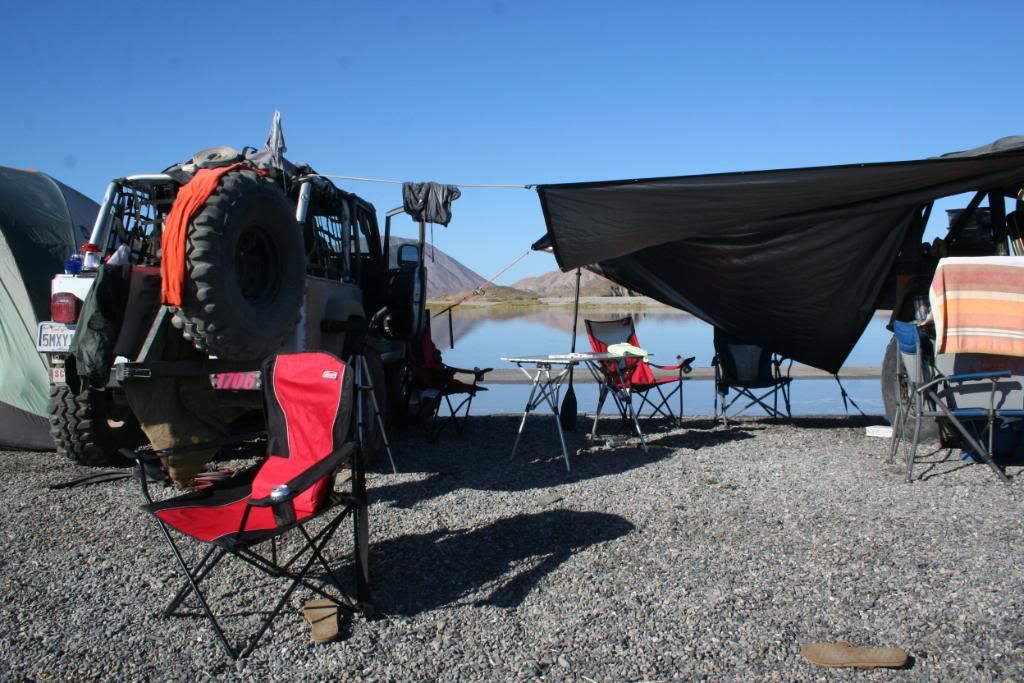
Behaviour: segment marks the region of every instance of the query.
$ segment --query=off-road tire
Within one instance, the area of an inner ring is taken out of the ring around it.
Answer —
[[[117,452],[119,448],[135,448],[145,443],[146,439],[137,421],[127,407],[116,406],[110,390],[100,390],[85,388],[76,393],[68,385],[51,386],[48,407],[50,432],[55,442],[58,453],[79,464],[90,466],[124,466],[132,464]]]
[[[886,416],[893,428],[893,437],[900,436],[901,425],[895,423],[896,414],[898,405],[902,404],[905,412],[910,403],[910,399],[895,338],[892,338],[886,348],[881,369],[881,390]],[[934,418],[922,418],[919,441],[933,441],[939,439],[939,428]],[[913,421],[907,421],[908,437],[913,438]]]
[[[228,360],[251,360],[263,358],[276,350],[291,336],[299,321],[304,292],[305,256],[302,232],[294,217],[294,208],[281,189],[270,180],[252,171],[244,170],[225,174],[220,184],[193,218],[188,231],[186,253],[186,288],[183,307],[176,313],[176,324],[200,351]]]

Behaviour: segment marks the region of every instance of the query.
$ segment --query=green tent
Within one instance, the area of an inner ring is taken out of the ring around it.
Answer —
[[[63,261],[87,240],[99,206],[83,195],[43,173],[0,167],[0,447],[54,449],[46,414],[49,386],[49,371],[46,359],[35,350],[36,327],[39,320],[49,320],[50,283],[54,275],[63,271]]]

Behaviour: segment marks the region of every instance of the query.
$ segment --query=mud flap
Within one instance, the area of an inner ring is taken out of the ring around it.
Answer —
[[[171,377],[122,380],[121,384],[132,410],[155,451],[217,440],[227,434],[227,422],[222,414],[215,391],[206,375],[195,377]],[[164,463],[173,482],[179,486],[187,486],[215,455],[219,449],[213,448],[165,458]],[[194,358],[195,352],[179,335],[169,335],[162,357],[166,360],[182,360]]]

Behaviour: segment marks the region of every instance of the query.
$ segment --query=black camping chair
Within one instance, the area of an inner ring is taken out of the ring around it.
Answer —
[[[742,400],[748,401],[732,413],[734,418],[755,405],[761,407],[769,417],[791,419],[790,390],[791,379],[790,372],[792,361],[787,361],[769,350],[734,338],[715,327],[713,340],[715,353],[712,363],[715,369],[715,418],[721,417],[724,423],[728,424],[727,411]],[[729,390],[735,391],[735,396],[728,399]],[[783,402],[783,410],[779,406],[780,396]]]
[[[339,610],[369,609],[369,588],[367,576],[367,502],[364,471],[350,436],[354,370],[329,353],[315,352],[282,355],[269,359],[263,366],[263,388],[268,430],[268,456],[256,465],[225,479],[209,481],[194,492],[155,502],[147,486],[146,465],[164,456],[211,447],[207,444],[152,453],[121,451],[137,461],[136,475],[147,503],[142,509],[154,516],[187,581],[163,611],[163,617],[174,615],[187,598],[194,595],[228,655],[233,658],[248,656],[300,584],[332,602]],[[273,577],[289,579],[288,587],[254,634],[238,651],[230,644],[199,586],[227,556],[235,557]],[[340,523],[349,515],[353,519],[356,586],[355,602],[347,595],[324,553]],[[198,563],[188,566],[175,540],[180,534],[209,547]],[[339,596],[331,595],[309,576],[311,567],[318,565]],[[348,491],[335,492],[335,474],[341,468],[351,468]],[[322,517],[325,522],[315,531],[310,523]],[[297,551],[291,541],[302,543]]]

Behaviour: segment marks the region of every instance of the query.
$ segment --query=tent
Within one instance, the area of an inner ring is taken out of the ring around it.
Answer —
[[[46,417],[49,383],[47,360],[35,351],[36,323],[49,319],[50,282],[55,274],[63,271],[63,262],[87,239],[99,207],[96,203],[69,187],[42,173],[0,167],[0,379],[0,447],[50,449],[54,447]]]
[[[541,185],[537,187],[548,231],[534,248],[550,247],[563,271],[584,265],[630,289],[692,313],[728,333],[814,367],[837,373],[873,315],[879,296],[907,236],[924,229],[923,222],[934,199],[978,189],[1012,197],[1024,184],[1024,136],[1001,139],[984,147],[923,160],[630,180]]]

